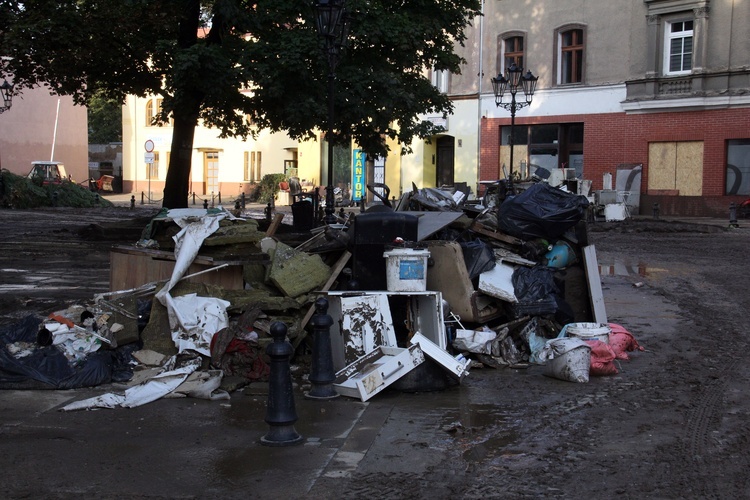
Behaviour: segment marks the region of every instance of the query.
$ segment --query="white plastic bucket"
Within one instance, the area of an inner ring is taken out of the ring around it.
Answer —
[[[555,339],[547,342],[547,355],[552,359],[548,359],[545,365],[544,375],[550,377],[572,382],[585,383],[589,381],[589,377],[591,358],[591,347],[578,339]]]
[[[567,335],[572,338],[578,338],[585,341],[588,340],[599,340],[609,345],[609,335],[611,331],[610,327],[606,324],[594,323],[572,323],[567,325]]]
[[[406,248],[399,248],[384,252],[383,256],[386,258],[386,268],[387,290],[392,292],[407,291],[426,291],[427,260],[431,253],[426,250]]]

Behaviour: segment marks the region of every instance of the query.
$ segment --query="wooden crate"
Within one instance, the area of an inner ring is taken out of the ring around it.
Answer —
[[[175,258],[173,252],[122,246],[114,246],[110,252],[110,291],[131,289],[150,282],[167,280],[171,277],[175,264]],[[246,260],[227,261],[219,260],[204,256],[198,256],[191,265],[186,274],[192,274],[226,264],[225,267],[190,278],[191,282],[211,284],[235,290],[244,288],[243,275],[243,265],[251,261],[255,261],[259,258],[267,258],[264,254],[251,256]]]

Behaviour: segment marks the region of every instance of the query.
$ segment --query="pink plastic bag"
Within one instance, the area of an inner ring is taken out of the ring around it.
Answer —
[[[636,350],[644,351],[644,348],[639,345],[632,334],[620,325],[611,323],[609,325],[611,332],[609,335],[609,344],[615,354],[617,359],[626,360],[630,359],[627,353]]]
[[[609,345],[599,340],[587,340],[586,342],[591,348],[590,375],[595,376],[614,375],[619,373],[617,368],[614,363],[616,357],[615,353]]]

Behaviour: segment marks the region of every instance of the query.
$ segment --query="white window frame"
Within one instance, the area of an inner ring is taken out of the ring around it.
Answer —
[[[438,91],[444,94],[447,94],[449,89],[449,77],[450,73],[446,70],[437,70],[433,68],[431,72],[431,82],[433,86],[437,88]]]
[[[677,19],[666,21],[664,27],[663,75],[686,75],[691,74],[694,65],[695,43],[695,22],[693,18],[677,18]],[[682,69],[674,71],[670,70],[672,53],[671,49],[673,40],[678,39],[683,40],[681,55],[682,59],[681,68],[684,64],[684,57],[686,53],[684,50],[684,39],[691,38],[690,65],[689,69]],[[672,33],[672,25],[679,23],[684,23],[687,22],[692,22],[692,29],[688,30],[684,30]]]

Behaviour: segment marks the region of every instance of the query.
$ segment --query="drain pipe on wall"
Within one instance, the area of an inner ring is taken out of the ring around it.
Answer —
[[[479,195],[479,191],[481,176],[481,153],[482,131],[482,82],[484,74],[483,71],[483,36],[484,14],[484,0],[482,0],[481,9],[481,15],[479,18],[479,28],[478,32],[479,42],[479,66],[477,75],[478,79],[477,104],[478,109],[477,112],[477,162],[476,160],[477,169],[475,191],[477,198]]]

